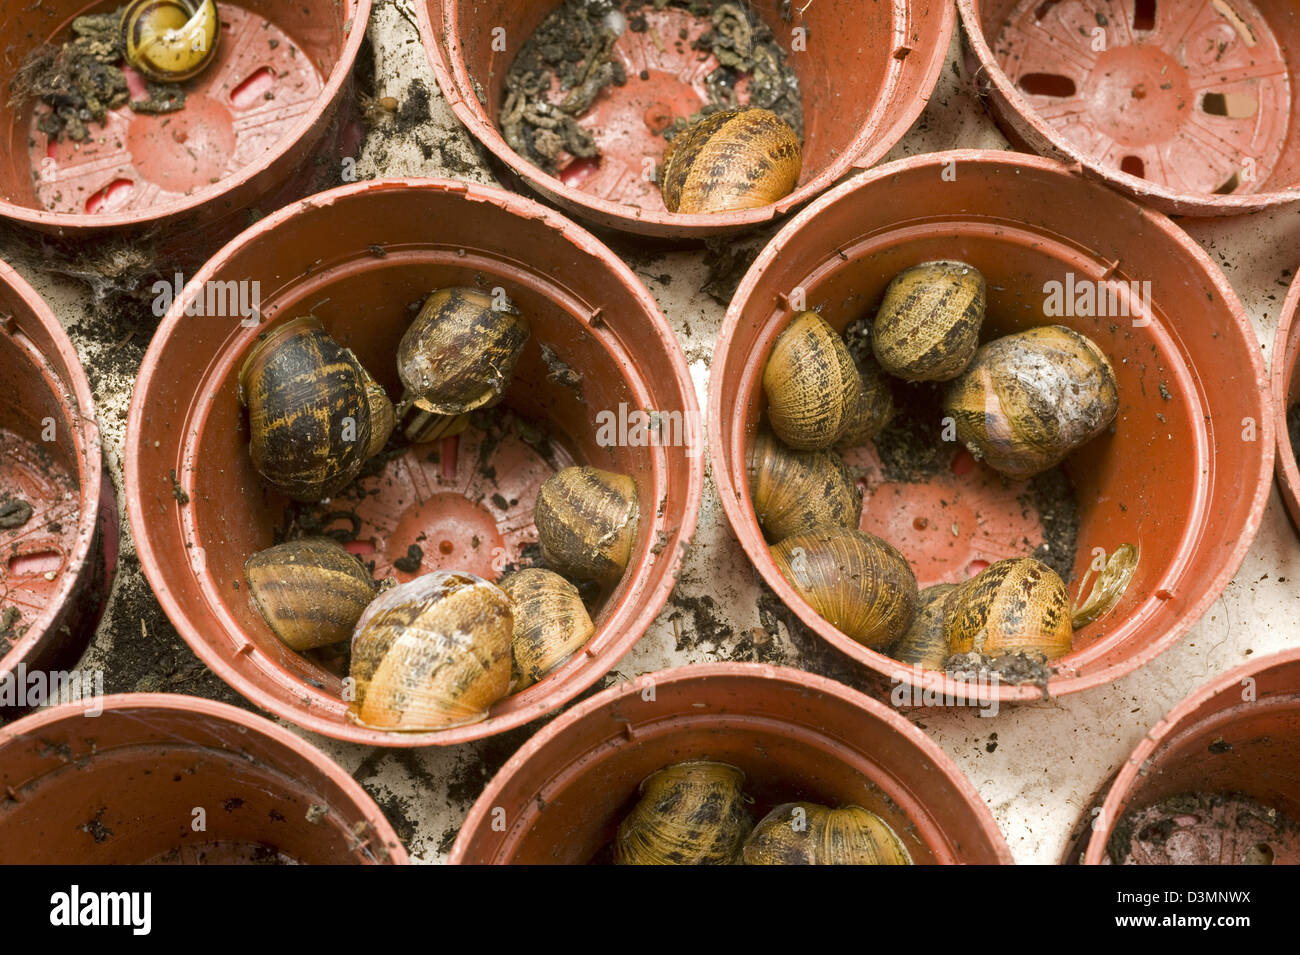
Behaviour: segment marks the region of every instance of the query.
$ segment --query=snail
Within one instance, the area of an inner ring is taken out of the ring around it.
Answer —
[[[621,865],[728,865],[738,863],[741,846],[753,825],[745,808],[747,799],[742,791],[745,773],[733,766],[713,761],[690,761],[669,766],[650,775],[639,785],[640,799],[618,827],[614,845],[614,863]]]
[[[298,501],[315,502],[335,495],[357,476],[366,460],[383,448],[393,427],[394,411],[382,387],[373,380],[351,352],[334,342],[316,317],[306,316],[289,321],[270,332],[245,359],[239,375],[239,394],[249,413],[251,455],[255,468],[272,486]]]
[[[1098,346],[1085,336],[1062,326],[1041,326],[995,340],[979,348],[971,364],[950,386],[944,401],[945,413],[954,419],[957,437],[994,469],[1013,478],[1029,478],[1054,466],[1072,451],[1098,435],[1114,420],[1118,409],[1118,392],[1113,368]]]
[[[742,858],[745,865],[911,865],[912,860],[904,845],[892,828],[876,814],[856,805],[834,809],[812,802],[794,802],[776,806],[757,824],[742,848]]]
[[[941,671],[950,655],[945,630],[948,597],[959,586],[952,584],[937,584],[920,592],[917,612],[905,634],[889,651],[889,656],[901,662]]]
[[[793,191],[802,169],[802,149],[796,132],[773,112],[754,106],[717,111],[684,128],[668,145],[663,158],[660,179],[661,194],[667,211],[688,214],[705,214],[752,209],[772,204]]]
[[[822,617],[856,642],[876,650],[895,643],[909,628],[918,606],[918,582],[906,560],[890,543],[860,530],[824,525],[786,539],[769,548],[779,570],[804,600]]]
[[[986,291],[984,276],[972,266],[955,261],[932,261],[903,270],[889,283],[871,329],[874,356],[886,372],[909,381],[941,381],[953,379],[964,370],[974,357],[985,312]]]
[[[561,665],[586,644],[594,632],[594,627],[577,588],[558,574],[542,568],[526,568],[506,575],[498,584],[512,601],[514,623],[512,649],[516,677],[513,689],[520,690],[538,681]]]
[[[189,0],[134,0],[122,10],[121,25],[126,60],[129,65],[153,81],[175,83],[194,77],[214,61],[220,35],[220,20],[213,0],[204,0],[197,4]]]
[[[894,399],[889,382],[879,365],[866,349],[855,349],[850,341],[849,350],[859,375],[860,387],[857,402],[848,410],[848,421],[836,444],[845,448],[858,447],[877,436],[891,422],[894,412]]]
[[[1073,632],[1069,596],[1064,582],[1051,568],[1033,558],[1012,558],[996,562],[960,585],[947,599],[945,635],[951,654],[981,653],[992,658],[1014,653],[1041,654],[1048,662],[1070,652]]]
[[[571,466],[557,472],[545,481],[539,490],[533,515],[544,562],[566,577],[608,584],[616,583],[627,567],[636,537],[638,524],[637,487],[632,477],[591,467]]]
[[[803,312],[796,317],[777,339],[763,372],[763,388],[766,396],[769,423],[777,437],[795,450],[822,450],[833,446],[853,422],[859,402],[863,381],[844,340],[815,312]]]
[[[419,577],[384,592],[369,605],[357,623],[352,639],[350,676],[354,695],[349,714],[356,722],[373,728],[410,731],[439,730],[484,720],[491,705],[508,693],[511,679],[511,646],[513,615],[509,596],[494,584],[468,573],[437,571]]]
[[[1128,588],[1136,569],[1140,556],[1139,549],[1130,543],[1121,543],[1106,561],[1086,599],[1083,594],[1095,569],[1091,562],[1080,583],[1079,592],[1072,614],[1072,628],[1077,630],[1093,622],[1114,608]]]
[[[286,542],[257,552],[245,564],[245,574],[253,603],[277,637],[292,649],[299,652],[348,640],[361,616],[376,594],[377,588],[360,560],[335,541],[327,538],[304,538]]]
[[[832,451],[801,452],[789,449],[767,431],[760,431],[751,444],[748,465],[750,493],[757,518],[768,538],[778,541],[823,524],[857,528],[863,499],[841,458]]]

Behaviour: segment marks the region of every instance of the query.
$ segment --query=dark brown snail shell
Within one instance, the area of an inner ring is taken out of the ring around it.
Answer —
[[[840,457],[832,451],[800,452],[788,448],[766,430],[756,434],[750,449],[748,468],[751,496],[757,518],[768,538],[777,541],[824,524],[857,528],[862,505],[862,496]]]
[[[772,203],[793,192],[802,168],[802,149],[796,132],[775,113],[758,107],[743,107],[712,113],[682,130],[670,143],[664,154],[660,176],[660,186],[666,210],[686,214],[705,214],[758,208]]]
[[[939,584],[927,588],[920,593],[917,613],[906,633],[889,651],[889,656],[904,663],[920,666],[927,669],[943,670],[950,653],[946,636],[947,600],[959,585],[949,584]]]
[[[335,541],[325,538],[303,538],[276,545],[254,554],[245,564],[245,573],[252,601],[277,637],[292,649],[299,652],[348,640],[362,614],[376,595],[378,589],[360,560]]]
[[[631,477],[590,467],[570,466],[546,479],[539,491],[534,511],[534,517],[543,559],[549,567],[572,579],[611,584],[617,582],[627,568],[637,533],[638,509],[636,484]]]

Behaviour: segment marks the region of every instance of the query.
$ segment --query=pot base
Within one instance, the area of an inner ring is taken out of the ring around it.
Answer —
[[[1127,850],[1121,845],[1124,865],[1292,865],[1300,862],[1300,827],[1276,811],[1242,795],[1216,796],[1190,795],[1171,799],[1135,812],[1122,822],[1117,834],[1127,832],[1132,834]],[[1112,864],[1114,854],[1103,859],[1103,864]]]

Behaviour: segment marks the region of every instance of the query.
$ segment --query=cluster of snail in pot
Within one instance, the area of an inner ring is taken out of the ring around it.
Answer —
[[[544,567],[516,569],[496,583],[466,572],[434,571],[396,585],[391,579],[377,585],[359,558],[331,538],[309,537],[288,540],[252,555],[244,567],[251,600],[277,638],[299,653],[344,642],[350,643],[351,719],[368,727],[400,731],[434,731],[484,720],[494,703],[547,677],[587,643],[595,628],[575,580],[611,586],[621,578],[631,558],[638,527],[637,487],[632,477],[583,466],[569,466],[554,473],[540,486],[533,514]],[[527,319],[509,301],[466,286],[432,291],[402,337],[395,358],[404,393],[396,407],[351,351],[339,345],[314,316],[298,317],[272,329],[249,353],[239,373],[239,395],[249,414],[251,459],[267,484],[296,501],[319,502],[344,490],[383,447],[396,427],[413,444],[455,435],[467,426],[469,413],[500,403],[531,334]]]
[[[1051,567],[1031,557],[1003,559],[957,584],[940,584],[921,590],[905,556],[892,544],[859,528],[863,498],[839,453],[878,436],[896,413],[890,377],[907,382],[946,382],[943,406],[960,442],[978,459],[1010,479],[1027,479],[1053,467],[1105,430],[1117,416],[1118,394],[1115,373],[1104,352],[1089,337],[1059,325],[1035,327],[979,344],[986,306],[986,281],[977,269],[960,261],[931,261],[909,267],[890,281],[867,335],[850,343],[815,312],[799,313],[777,339],[762,376],[769,425],[751,440],[747,465],[752,503],[778,569],[798,594],[824,619],[858,643],[907,663],[942,671],[952,657],[974,653],[991,660],[1022,654],[1041,664],[1071,652],[1074,631],[1114,605],[1132,573],[1132,547],[1124,544],[1109,567],[1106,586],[1083,606],[1072,608],[1065,582]]]
[[[752,800],[744,791],[745,773],[735,766],[716,761],[695,760],[664,767],[641,782],[638,801],[619,824],[613,847],[613,862],[626,865],[911,865],[910,854],[890,825],[874,813],[855,804],[833,808],[813,802],[787,802],[773,807],[756,825],[747,807]]]

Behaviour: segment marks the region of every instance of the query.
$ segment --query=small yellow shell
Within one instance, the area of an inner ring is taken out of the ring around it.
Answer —
[[[985,312],[985,280],[977,269],[962,262],[934,261],[911,267],[895,277],[887,288],[873,326],[872,341],[875,357],[887,373],[910,381],[947,381],[960,374],[974,357]]]
[[[908,629],[918,606],[918,584],[906,560],[892,545],[877,537],[857,530],[831,526],[824,526],[786,539],[769,548],[780,572],[819,615],[852,639],[875,650],[894,644]]]
[[[220,35],[219,16],[213,0],[195,3],[190,0],[134,0],[122,11],[122,32],[127,62],[150,79],[161,82],[178,82],[196,75],[213,62]]]
[[[492,704],[506,695],[510,686],[513,619],[510,598],[496,586],[471,574],[438,571],[418,577],[383,593],[370,604],[356,626],[352,642],[351,671],[354,695],[350,713],[355,721],[374,728],[409,731],[438,730],[484,720]]]
[[[758,107],[745,107],[712,113],[684,129],[672,140],[664,154],[660,180],[665,207],[671,212],[704,214],[751,209],[768,205],[793,192],[802,168],[802,152],[797,133],[775,113]]]
[[[863,499],[841,458],[832,451],[799,452],[789,449],[767,431],[759,431],[751,446],[748,465],[751,496],[757,518],[769,539],[778,541],[823,524],[857,528]]]
[[[692,761],[672,765],[650,775],[640,785],[641,798],[618,827],[614,848],[615,863],[621,865],[726,865],[738,863],[741,846],[753,823],[745,810],[746,799],[742,790],[745,775],[736,767],[712,761]]]
[[[947,621],[945,631],[949,650],[954,654],[977,652],[993,658],[1012,653],[1041,654],[1048,662],[1070,652],[1073,633],[1069,595],[1063,581],[1051,568],[1032,558],[1014,558],[996,562],[971,579],[959,585],[946,601]]]
[[[1054,466],[1075,449],[1097,436],[1113,421],[1118,409],[1118,392],[1113,368],[1098,346],[1087,337],[1062,326],[1043,326],[1000,338],[981,347],[965,372],[951,384],[944,405],[946,413],[954,418],[958,438],[994,469],[1015,478],[1029,478]]]
[[[778,805],[760,821],[746,841],[742,851],[745,865],[911,865],[913,860],[893,829],[876,814],[855,805],[834,809],[811,802],[795,802]]]
[[[890,656],[904,663],[922,666],[927,669],[942,670],[950,654],[945,630],[948,597],[959,585],[949,584],[938,584],[925,589],[920,593],[918,611],[906,633],[889,651]]]
[[[292,649],[299,652],[348,640],[362,614],[378,591],[361,561],[335,541],[324,538],[304,538],[276,545],[254,554],[245,564],[245,574],[253,603],[277,637]]]
[[[637,486],[631,477],[590,467],[570,466],[546,479],[539,491],[534,511],[534,519],[544,562],[566,577],[609,584],[617,582],[627,567],[636,538],[638,522]]]
[[[797,450],[820,450],[832,447],[855,421],[861,396],[862,378],[842,337],[816,313],[804,312],[797,316],[778,338],[763,372],[763,387],[767,400],[767,415],[773,431],[786,445]]]
[[[558,574],[541,568],[526,568],[507,575],[499,584],[512,600],[514,621],[513,644],[514,669],[517,674],[514,690],[518,691],[540,680],[562,664],[586,644],[594,632],[594,627],[577,588]]]

